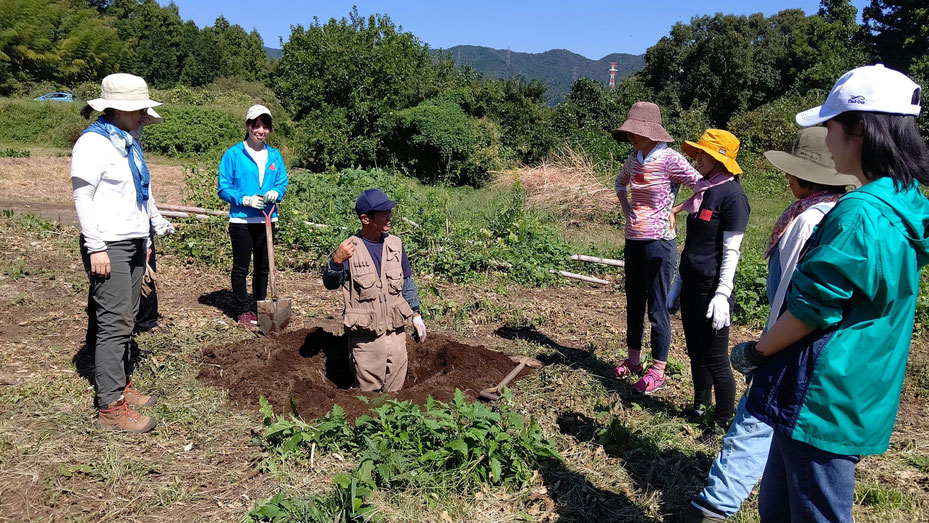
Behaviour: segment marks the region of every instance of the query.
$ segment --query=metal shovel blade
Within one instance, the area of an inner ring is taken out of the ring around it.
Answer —
[[[257,301],[258,321],[258,326],[261,332],[266,334],[283,331],[290,321],[291,317],[291,310],[292,302],[291,298],[274,298],[266,300]]]

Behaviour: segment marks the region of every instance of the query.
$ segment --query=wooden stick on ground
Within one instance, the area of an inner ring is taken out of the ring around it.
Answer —
[[[565,271],[560,271],[550,270],[549,272],[553,273],[557,273],[563,277],[571,279],[575,279],[583,281],[603,285],[608,285],[612,284],[609,281],[589,276],[582,275]]]
[[[179,205],[163,204],[157,204],[159,210],[164,210],[198,214],[220,216],[228,216],[228,211],[212,210],[199,207]]]
[[[571,259],[577,261],[582,261],[586,262],[597,263],[614,266],[620,267],[624,267],[624,261],[615,259],[597,257],[584,255],[575,254],[571,255]]]

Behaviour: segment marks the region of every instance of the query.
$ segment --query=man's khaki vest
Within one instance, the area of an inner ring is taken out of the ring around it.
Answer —
[[[404,279],[401,261],[402,251],[402,243],[398,236],[389,235],[384,238],[381,260],[381,275],[377,274],[374,263],[362,239],[356,236],[351,237],[355,247],[353,256],[349,260],[350,273],[343,284],[342,289],[344,306],[343,323],[347,331],[373,333],[379,336],[390,330],[400,329],[411,324],[413,311],[401,294]]]

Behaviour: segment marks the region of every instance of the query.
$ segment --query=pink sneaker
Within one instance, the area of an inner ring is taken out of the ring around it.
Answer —
[[[648,395],[662,389],[666,388],[666,378],[660,373],[652,368],[649,368],[641,379],[632,386],[637,391]]]
[[[257,314],[252,311],[241,313],[238,317],[238,323],[242,326],[249,330],[253,330],[257,328]]]
[[[615,368],[614,373],[614,378],[621,379],[631,376],[640,376],[643,374],[644,368],[641,363],[637,366],[632,366],[630,361],[627,357],[620,365]]]

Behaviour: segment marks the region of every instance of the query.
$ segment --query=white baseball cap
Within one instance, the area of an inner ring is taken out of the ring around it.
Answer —
[[[270,118],[272,116],[270,111],[267,107],[257,104],[250,107],[247,112],[246,117],[246,121],[254,120],[263,114],[267,114]]]
[[[846,73],[836,82],[823,105],[796,114],[796,121],[801,126],[806,127],[820,124],[844,112],[851,111],[877,112],[917,116],[920,111],[920,86],[902,73],[885,67],[881,64],[858,67]]]

